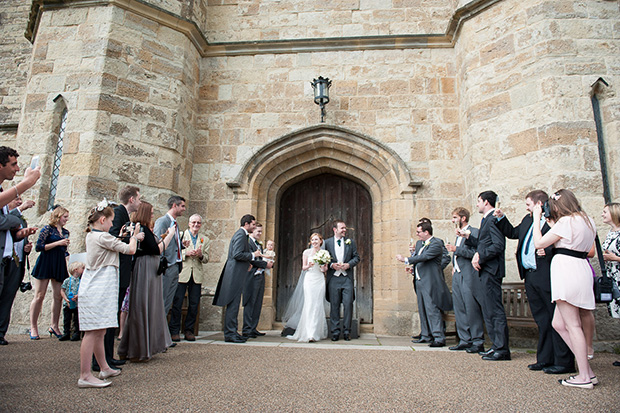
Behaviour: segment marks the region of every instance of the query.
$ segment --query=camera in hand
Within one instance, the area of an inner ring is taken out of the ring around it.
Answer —
[[[128,222],[124,224],[124,228],[123,235],[129,235],[133,229],[133,225],[135,224],[130,221],[128,221]]]
[[[20,291],[25,293],[27,291],[32,289],[32,286],[30,282],[21,282],[19,287]]]
[[[551,217],[551,213],[548,201],[545,201],[542,207],[543,214],[545,218],[549,218]]]

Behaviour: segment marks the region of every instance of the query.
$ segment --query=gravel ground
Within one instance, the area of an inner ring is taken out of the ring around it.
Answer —
[[[221,334],[204,334],[194,343],[184,342],[146,363],[127,363],[120,376],[110,379],[115,383],[106,389],[78,389],[77,384],[79,373],[79,342],[59,342],[48,337],[35,342],[25,336],[7,335],[10,345],[0,347],[0,411],[128,411],[132,409],[143,411],[449,411],[576,411],[610,412],[620,410],[620,368],[611,365],[620,356],[598,352],[591,364],[601,383],[593,390],[567,388],[558,384],[557,379],[566,377],[529,371],[526,365],[535,362],[535,355],[525,349],[513,351],[513,360],[506,362],[483,362],[479,356],[411,344],[408,338],[365,335],[360,340],[300,344],[287,342],[274,332],[243,345],[223,343]]]

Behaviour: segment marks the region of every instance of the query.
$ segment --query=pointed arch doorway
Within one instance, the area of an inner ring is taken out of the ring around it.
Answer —
[[[325,238],[333,236],[332,225],[334,219],[343,219],[349,228],[347,235],[355,240],[361,261],[355,268],[356,294],[354,315],[363,323],[373,323],[372,252],[372,202],[370,194],[362,185],[344,177],[329,173],[325,173],[298,182],[286,189],[280,198],[278,225],[278,267],[276,285],[276,320],[280,321],[290,297],[296,285],[301,269],[303,251],[307,248],[309,235],[317,231]]]

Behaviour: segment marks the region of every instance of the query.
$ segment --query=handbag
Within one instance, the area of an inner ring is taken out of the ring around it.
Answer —
[[[166,270],[168,266],[168,262],[165,256],[162,254],[160,257],[159,265],[157,271],[157,275],[159,275],[163,274]]]
[[[607,272],[603,258],[603,254],[599,239],[597,234],[595,242],[596,244],[597,254],[601,270],[601,276],[595,278],[594,283],[594,291],[595,301],[598,303],[608,303],[612,301],[613,297],[613,280],[607,276]]]

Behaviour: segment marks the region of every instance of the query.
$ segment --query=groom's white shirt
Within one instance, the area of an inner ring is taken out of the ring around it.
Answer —
[[[344,263],[345,238],[340,238],[341,242],[339,247],[338,243],[338,239],[334,238],[334,248],[338,262],[339,263]],[[347,275],[347,272],[344,270],[337,270],[334,274],[334,276]]]

